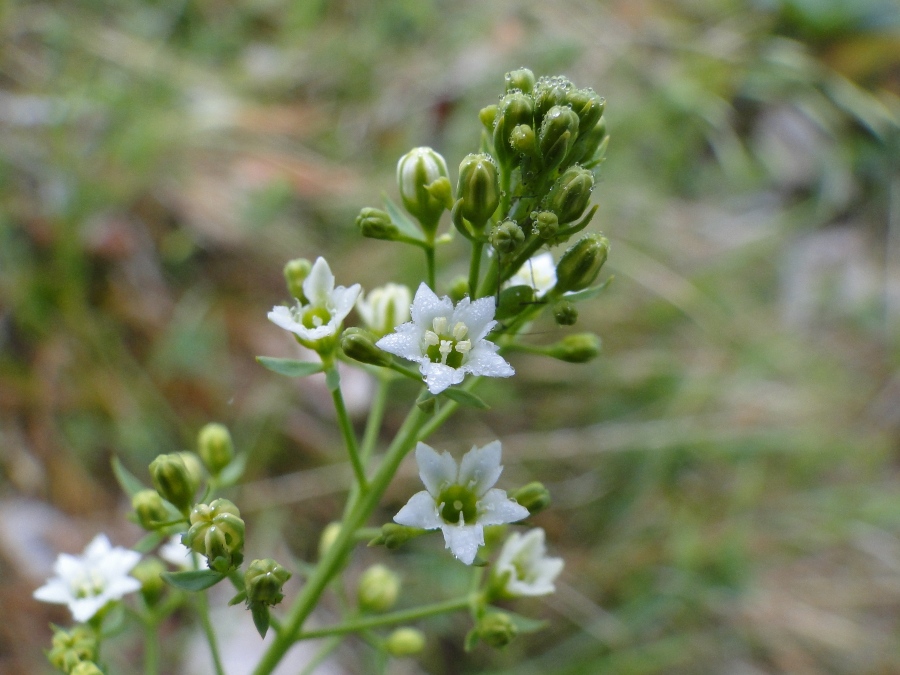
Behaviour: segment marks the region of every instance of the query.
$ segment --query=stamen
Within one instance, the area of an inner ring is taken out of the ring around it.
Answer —
[[[446,340],[441,340],[439,348],[439,351],[441,355],[441,364],[446,365],[447,358],[453,349],[452,341]]]
[[[454,326],[452,334],[454,338],[458,341],[463,340],[468,332],[467,326],[463,322],[459,322]]]
[[[430,331],[425,331],[423,338],[426,345],[431,346],[436,345],[440,343],[440,339],[438,335],[434,332]]]
[[[448,321],[447,317],[436,317],[433,321],[433,326],[434,332],[440,335],[445,334],[447,329]]]
[[[455,347],[456,351],[465,356],[472,348],[471,340],[464,340],[457,343]]]

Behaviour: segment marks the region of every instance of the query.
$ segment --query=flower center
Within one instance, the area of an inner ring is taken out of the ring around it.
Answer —
[[[325,307],[319,306],[309,306],[303,310],[301,321],[302,325],[309,329],[313,329],[319,327],[328,323],[332,318],[330,313]]]
[[[83,572],[74,579],[71,585],[71,589],[76,599],[80,599],[97,596],[102,594],[104,589],[104,580],[100,574],[93,570]]]
[[[461,519],[468,524],[472,524],[476,521],[477,513],[477,496],[472,491],[461,485],[451,485],[441,491],[438,499],[441,517],[448,523],[459,524]]]
[[[455,369],[461,367],[472,348],[471,340],[465,339],[468,333],[468,328],[463,322],[457,322],[450,331],[446,317],[438,317],[433,320],[432,330],[426,330],[423,337],[425,355],[434,363],[440,363]]]

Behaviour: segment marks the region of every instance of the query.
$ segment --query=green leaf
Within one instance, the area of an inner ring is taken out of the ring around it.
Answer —
[[[472,651],[477,645],[479,641],[480,637],[476,629],[474,628],[469,631],[465,637],[464,642],[464,651],[468,653]]]
[[[485,401],[476,395],[468,391],[451,387],[444,390],[441,394],[454,401],[461,404],[466,405],[480,409],[489,409],[490,407]]]
[[[305,377],[323,371],[323,366],[321,363],[301,361],[299,360],[260,356],[255,359],[266,368],[276,373],[290,377]]]
[[[563,299],[573,302],[577,302],[591,299],[597,296],[607,288],[615,277],[611,276],[602,283],[596,286],[585,289],[574,293],[568,294],[563,296]]]
[[[233,606],[245,600],[247,596],[246,590],[242,590],[234,596],[228,603],[229,606]]]
[[[517,628],[519,633],[524,633],[524,634],[536,632],[542,630],[548,626],[549,622],[545,620],[537,620],[517,614],[506,609],[493,608],[506,614]]]
[[[154,549],[165,540],[166,536],[163,532],[156,531],[147,534],[134,545],[133,550],[143,554],[147,553]]]
[[[220,473],[217,478],[217,483],[218,487],[227,487],[235,484],[241,477],[246,467],[248,457],[248,453],[244,452],[237,455],[234,458]]]
[[[117,480],[125,493],[131,498],[138,492],[148,488],[139,481],[132,473],[127,470],[118,458],[114,456],[111,461],[113,471]]]
[[[267,632],[270,623],[269,608],[268,606],[262,603],[253,603],[250,608],[254,624],[261,637],[264,638]]]
[[[171,585],[182,590],[189,591],[200,591],[211,587],[226,577],[215,570],[207,569],[181,572],[165,572],[161,574],[162,578]]]
[[[398,228],[401,233],[407,237],[423,243],[426,241],[420,228],[411,220],[405,214],[390,198],[383,194],[385,209],[390,216],[392,221]]]

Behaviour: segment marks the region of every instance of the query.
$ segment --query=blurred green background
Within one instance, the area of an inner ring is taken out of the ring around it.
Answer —
[[[108,465],[114,454],[141,477],[155,454],[191,448],[200,425],[212,420],[226,423],[249,458],[248,488],[235,494],[259,551],[313,560],[320,530],[338,514],[348,475],[322,384],[285,380],[256,365],[254,355],[292,356],[296,345],[264,316],[286,297],[280,269],[290,257],[326,255],[342,285],[416,281],[423,261],[394,244],[359,239],[352,220],[360,208],[395,195],[394,162],[413,145],[431,145],[454,166],[479,143],[478,110],[502,93],[504,72],[525,65],[540,75],[564,74],[606,97],[611,144],[595,196],[601,208],[593,224],[611,239],[610,290],[582,310],[578,328],[602,335],[605,354],[585,367],[515,354],[516,378],[484,387],[488,414],[462,413],[434,441],[454,454],[498,436],[504,441],[504,487],[543,479],[556,499],[536,520],[567,564],[557,595],[515,606],[524,614],[548,618],[551,627],[501,651],[461,652],[466,617],[422,623],[430,638],[421,660],[391,664],[391,673],[579,673],[886,674],[900,672],[900,9],[896,0],[657,0],[579,1],[295,0],[9,0],[0,7],[0,608],[0,673],[44,673],[50,621],[68,624],[67,612],[30,599],[58,550],[76,552],[100,529],[124,546],[139,538]],[[430,600],[464,571],[431,539],[390,557],[407,579],[405,605]],[[364,673],[368,647],[350,640],[323,672]],[[165,628],[171,659],[190,652],[190,616],[178,616]],[[133,672],[140,645],[123,636],[108,653],[113,672]],[[412,466],[389,491],[382,516],[388,520],[417,485]],[[458,241],[442,251],[439,292],[466,261]],[[372,390],[367,380],[347,376],[348,401],[361,418]],[[534,326],[534,341],[554,342],[562,331],[548,322]],[[384,551],[363,551],[355,566],[385,558]],[[388,415],[387,438],[404,410]]]

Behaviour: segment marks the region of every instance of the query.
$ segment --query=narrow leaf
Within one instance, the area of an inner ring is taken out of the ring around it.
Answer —
[[[143,554],[146,554],[158,546],[167,537],[164,533],[159,531],[155,531],[147,534],[134,545],[133,550]]]
[[[505,609],[499,610],[508,616],[517,629],[519,633],[531,633],[536,632],[545,628],[550,624],[545,620],[536,620],[510,611]]]
[[[476,395],[468,391],[451,387],[441,392],[446,397],[458,403],[481,409],[489,409],[490,407],[485,401]]]
[[[232,461],[219,473],[216,484],[220,487],[227,487],[233,485],[239,481],[246,467],[248,457],[248,453],[244,452],[236,455]]]
[[[267,605],[260,603],[253,603],[250,608],[254,624],[261,637],[264,638],[269,627],[270,620],[269,609]]]
[[[291,359],[278,358],[272,357],[259,356],[255,359],[266,368],[276,373],[290,377],[305,377],[322,371],[323,367],[321,363],[309,362]]]
[[[607,288],[615,277],[611,276],[602,283],[596,286],[592,287],[570,294],[564,295],[563,298],[572,302],[577,302],[591,299],[597,296]]]
[[[390,216],[392,221],[398,228],[402,234],[416,241],[424,243],[425,239],[420,228],[409,219],[392,200],[383,194],[385,209]]]
[[[171,585],[182,590],[189,591],[200,591],[211,587],[221,581],[225,576],[214,570],[206,569],[181,572],[165,572],[161,574],[162,578]]]
[[[246,599],[247,595],[245,590],[242,590],[233,597],[228,603],[229,606],[232,606],[244,601]]]
[[[118,458],[114,456],[111,461],[113,471],[116,478],[123,490],[129,497],[133,497],[138,491],[149,489],[139,481],[140,480],[127,470]]]

